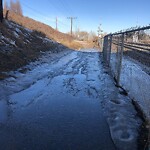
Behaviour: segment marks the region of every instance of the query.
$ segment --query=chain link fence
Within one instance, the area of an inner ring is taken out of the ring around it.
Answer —
[[[132,28],[128,30],[124,31],[121,31],[117,33],[111,34],[106,35],[103,40],[104,40],[103,45],[103,60],[106,66],[110,67],[111,69],[112,74],[116,81],[116,85],[120,87],[122,87],[127,91],[129,95],[138,105],[142,110],[149,123],[150,121],[150,68],[150,26],[145,26],[147,27],[137,28]]]

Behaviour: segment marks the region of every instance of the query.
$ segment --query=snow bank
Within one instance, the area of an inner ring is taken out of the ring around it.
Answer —
[[[144,112],[144,113],[149,120],[150,120],[150,76],[142,70],[142,69],[139,65],[134,63],[128,59],[124,57],[123,59],[121,75],[121,81],[120,81],[122,86],[127,90],[132,99],[134,99],[140,106]]]
[[[132,59],[129,58],[124,56],[122,62],[122,67],[120,79],[120,84],[128,93],[131,98],[135,101],[136,101],[143,111],[146,117],[150,120],[150,84],[150,77],[147,73],[143,71],[142,67],[137,63],[133,62]],[[115,54],[112,54],[111,57],[111,68],[114,74],[115,72],[116,74],[116,59],[117,61]]]
[[[100,50],[98,49],[92,48],[90,49],[81,49],[78,51],[85,52],[100,52]]]
[[[103,88],[102,92],[104,97],[103,104],[104,109],[104,113],[107,118],[107,121],[109,125],[112,138],[118,150],[137,150],[137,146],[138,130],[141,124],[141,121],[137,115],[137,113],[132,104],[132,103],[131,99],[127,96],[120,94],[124,91],[122,91],[116,87],[115,86],[113,80],[107,73],[107,71],[106,70],[106,75],[100,77],[101,81],[105,83],[103,83]]]

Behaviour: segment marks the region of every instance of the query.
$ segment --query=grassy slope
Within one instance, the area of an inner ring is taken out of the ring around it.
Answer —
[[[88,43],[86,46],[80,42],[74,40],[70,35],[59,32],[55,30],[49,26],[42,23],[34,20],[30,18],[18,15],[16,13],[10,12],[9,12],[8,16],[8,20],[4,20],[3,24],[0,23],[0,79],[4,79],[7,75],[4,72],[15,70],[27,64],[32,61],[35,61],[40,55],[42,50],[43,51],[49,50],[51,51],[55,51],[59,50],[60,52],[60,48],[57,49],[58,46],[63,48],[61,49],[63,49],[68,47],[74,49],[86,48],[93,47]],[[61,44],[50,42],[43,42],[43,38],[45,38],[45,36],[51,39],[60,43],[62,43]],[[27,29],[33,30],[30,32]],[[6,14],[5,10],[4,12],[4,16]],[[18,34],[18,36],[15,35]],[[4,37],[4,39],[1,38]]]
[[[34,61],[41,55],[41,52],[49,50],[49,51],[56,52],[60,51],[66,48],[62,45],[58,43],[51,41],[46,38],[48,40],[45,40],[45,35],[39,32],[35,31],[31,31],[11,21],[4,20],[3,24],[0,23],[0,70],[0,79],[2,79],[6,77],[6,74],[2,72],[5,72],[15,70],[29,63],[29,62]],[[61,45],[62,49],[59,48]]]
[[[79,43],[74,41],[74,40],[70,35],[62,33],[58,31],[57,31],[51,27],[47,25],[40,22],[39,22],[27,17],[21,16],[17,14],[10,11],[9,11],[8,15],[8,19],[13,21],[29,29],[39,31],[45,34],[46,34],[47,37],[56,41],[57,41],[66,46],[73,49],[77,49],[82,48],[82,45]],[[4,16],[6,14],[5,10],[4,12]]]

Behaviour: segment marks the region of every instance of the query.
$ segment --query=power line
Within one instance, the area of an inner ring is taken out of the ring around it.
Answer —
[[[61,3],[59,5],[58,4],[56,5],[53,3],[53,1],[51,0],[51,2],[49,0],[47,0],[49,4],[52,6],[53,5],[53,6],[58,12],[60,12],[61,14],[65,14],[68,15],[68,14],[72,14],[72,12],[71,9],[68,9],[69,7],[66,6],[68,4],[64,3],[64,0],[58,0],[59,3]],[[65,24],[66,26],[69,26]],[[65,12],[64,12],[65,9]],[[63,23],[64,26],[64,23]],[[61,6],[63,6],[61,7]],[[65,12],[67,12],[65,13]],[[59,7],[58,7],[59,6]],[[63,8],[62,7],[63,7]],[[62,22],[61,22],[62,23]]]
[[[35,14],[36,14],[36,18],[40,19],[39,18],[39,14],[42,18],[42,19],[46,21],[46,22],[50,22],[49,21],[53,23],[53,29],[54,27],[57,31],[58,30],[58,26],[62,26],[63,30],[65,26],[66,29],[67,27],[68,29],[69,25],[64,23],[65,22],[60,21],[58,17],[57,16],[54,20],[53,18],[53,21],[48,18],[50,17],[45,17],[47,16],[43,13],[31,7],[24,3],[23,2],[23,6],[29,9]],[[71,30],[71,35],[72,33],[72,28]],[[77,18],[72,18],[75,19]],[[73,27],[73,22],[72,25]]]
[[[39,14],[41,16],[47,16],[41,12],[36,10],[37,9],[32,8],[26,4],[22,2],[23,6],[24,6]]]
[[[69,14],[73,14],[73,13],[67,2],[64,0],[59,0],[59,1],[63,7],[68,13]],[[75,27],[74,23],[72,26],[75,28],[77,26],[77,22]]]
[[[69,25],[62,22],[63,21],[58,20],[58,22],[62,24],[64,26],[69,27]]]
[[[64,0],[62,1],[63,0],[59,0],[59,1],[63,7],[67,12],[69,14],[73,14],[71,9],[69,9],[69,5],[68,7],[67,2],[66,4]]]
[[[71,20],[71,27],[70,32],[72,37],[72,33],[74,33],[72,31],[73,27],[72,29],[73,25],[73,20],[78,18],[76,17],[69,17],[67,18]]]
[[[58,20],[56,16],[56,31],[58,31]]]
[[[36,14],[40,15],[43,19],[43,20],[48,21],[55,23],[56,21],[55,20],[53,21],[49,19],[47,19],[49,18],[44,15],[46,14],[44,14],[39,11],[37,11],[37,10],[30,7],[24,3],[23,4],[24,6],[31,10],[35,13],[36,11]],[[69,26],[67,25],[60,21],[59,22],[57,17],[57,29],[58,27],[58,22],[64,26]]]
[[[50,5],[54,7],[52,8],[56,8],[54,9],[56,10],[62,14],[63,14],[61,7],[58,7],[58,5],[54,5],[56,4],[52,3],[52,0],[51,2],[48,0],[47,0]]]

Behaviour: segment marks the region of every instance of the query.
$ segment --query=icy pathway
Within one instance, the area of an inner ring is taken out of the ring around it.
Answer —
[[[88,52],[77,52],[69,52],[57,54],[55,58],[48,55],[42,58],[42,60],[27,67],[32,69],[25,74],[17,73],[14,78],[10,78],[0,83],[1,84],[0,89],[1,94],[0,109],[1,116],[0,119],[0,149],[11,150],[13,149],[18,150],[71,150],[114,150],[115,148],[111,138],[112,137],[117,147],[123,149],[136,149],[136,144],[138,121],[134,120],[136,113],[128,98],[120,95],[116,88],[115,88],[111,78],[105,73],[100,61],[99,53],[95,52],[94,53]],[[111,130],[111,136],[110,135],[109,128],[104,116],[103,115],[103,109]],[[124,106],[127,110],[123,110]]]

